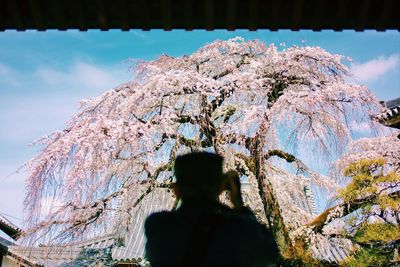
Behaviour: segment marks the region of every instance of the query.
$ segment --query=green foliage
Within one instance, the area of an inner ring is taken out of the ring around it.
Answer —
[[[384,173],[385,160],[381,158],[376,159],[363,159],[357,162],[351,164],[345,169],[344,174],[347,176],[352,177],[352,180],[347,187],[339,191],[339,197],[346,203],[351,203],[361,199],[365,199],[365,203],[363,203],[362,207],[367,210],[374,205],[378,205],[383,210],[388,209],[395,210],[399,210],[400,206],[400,201],[397,199],[388,195],[389,189],[394,188],[396,184],[400,186],[400,175],[394,172]]]
[[[400,174],[393,172],[385,172],[386,163],[384,159],[379,158],[377,159],[363,159],[349,165],[344,172],[345,175],[352,178],[351,182],[344,189],[339,192],[339,197],[349,206],[358,211],[348,223],[351,228],[350,237],[353,241],[363,246],[363,247],[341,264],[344,266],[386,266],[390,264],[396,256],[394,244],[400,239],[400,226],[397,219],[395,223],[395,218],[399,216],[400,204],[400,200],[395,192],[400,184]]]
[[[382,255],[382,254],[373,249],[362,249],[358,251],[358,252],[341,263],[341,266],[356,267],[380,266],[387,266],[389,262],[389,260],[386,255]]]
[[[307,246],[307,242],[302,238],[300,237],[293,241],[293,242],[291,246],[283,252],[283,258],[286,259],[284,266],[313,266],[315,267],[324,266],[323,262],[321,262],[313,256],[310,250]]]
[[[339,192],[339,197],[343,199],[346,202],[350,202],[356,199],[372,194],[376,194],[378,190],[377,186],[380,180],[382,180],[383,174],[383,167],[385,163],[383,159],[362,159],[362,160],[352,163],[345,169],[344,174],[348,176],[352,177],[352,181],[348,185],[347,187]]]
[[[370,224],[365,224],[361,227],[358,230],[354,236],[354,241],[365,244],[384,243],[389,243],[400,239],[400,227],[396,225],[384,223],[372,223]]]

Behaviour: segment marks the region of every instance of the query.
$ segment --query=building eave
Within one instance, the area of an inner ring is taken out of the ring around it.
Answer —
[[[2,216],[0,214],[0,230],[2,231],[10,237],[15,240],[17,240],[20,236],[22,234],[22,230],[15,225],[11,222]]]
[[[386,111],[378,116],[377,117],[380,123],[381,123],[386,126],[394,128],[400,129],[400,97],[394,99],[386,101],[381,102],[384,107],[386,107]]]
[[[60,0],[42,1],[2,0],[0,6],[0,31],[12,29],[19,30],[43,30],[56,29],[60,30],[75,29],[82,30],[97,29],[104,30],[119,29],[123,30],[138,29],[146,30],[155,29],[171,30],[176,29],[192,30],[197,29],[209,30],[224,29],[230,30],[243,29],[255,30],[260,29],[276,30],[283,29],[297,30],[304,29],[318,31],[327,29],[338,31],[352,29],[357,31],[370,30],[400,30],[400,21],[398,15],[400,8],[400,1],[394,0],[377,1],[373,0],[346,1],[316,0],[309,0],[305,1],[289,0],[284,1],[268,0],[261,1],[253,0],[246,1],[230,0],[206,1],[202,0],[168,1],[164,0],[138,1],[119,0],[107,1],[86,1],[74,0],[64,1]]]

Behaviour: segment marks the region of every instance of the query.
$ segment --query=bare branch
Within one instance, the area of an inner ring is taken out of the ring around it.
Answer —
[[[298,170],[305,172],[309,171],[309,168],[300,160],[293,155],[289,153],[285,152],[281,150],[273,149],[275,150],[268,150],[264,157],[267,161],[271,156],[276,156],[285,160],[289,163],[296,163]]]

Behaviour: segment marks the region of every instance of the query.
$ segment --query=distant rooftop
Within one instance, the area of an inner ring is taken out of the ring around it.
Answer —
[[[400,129],[400,97],[390,100],[381,102],[387,109],[385,113],[381,114],[379,117],[380,122],[386,126],[395,128]]]
[[[400,106],[400,97],[390,100],[384,102],[386,107],[390,109],[395,108]]]
[[[0,230],[12,238],[16,240],[20,235],[22,231],[21,229],[20,229],[10,221],[6,218],[0,214]]]

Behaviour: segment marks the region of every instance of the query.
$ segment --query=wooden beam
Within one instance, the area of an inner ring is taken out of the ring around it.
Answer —
[[[257,24],[259,11],[258,6],[259,8],[259,1],[257,0],[250,0],[249,9],[248,27],[250,31],[254,31],[257,30]]]
[[[348,29],[362,30],[367,29],[375,29],[379,30],[392,29],[400,30],[400,21],[397,13],[400,8],[400,0],[362,0],[358,1],[342,0],[246,0],[108,0],[93,1],[89,0],[54,0],[47,2],[43,0],[0,0],[0,32],[10,28],[19,30],[34,29],[42,30],[49,29],[56,29],[63,30],[76,28],[81,30],[94,29],[106,30],[115,28],[124,30],[135,29],[149,30],[154,29],[163,29],[167,30],[176,29],[205,29],[209,30],[220,29],[234,30],[240,28],[253,30],[260,29],[276,30],[281,29],[310,29],[314,30],[329,29],[339,30]]]
[[[50,25],[51,29],[67,30],[68,28],[65,18],[64,13],[62,1],[58,0],[52,0],[54,1],[50,2],[52,6],[53,7],[49,9],[53,12],[52,13],[53,17],[51,18],[54,20],[48,20],[48,22]]]
[[[316,4],[314,11],[314,14],[312,22],[313,26],[312,29],[315,30],[319,31],[323,29],[325,27],[321,26],[321,25],[323,21],[325,14],[326,1],[317,1]],[[320,26],[317,26],[318,25]]]
[[[226,23],[227,21],[226,28],[230,31],[232,31],[236,29],[236,20],[237,10],[236,1],[234,0],[228,0],[227,11],[227,16]]]
[[[40,3],[39,1],[29,0],[28,3],[29,8],[31,12],[35,26],[38,30],[45,30],[45,28],[43,22],[41,11]]]
[[[109,27],[107,25],[107,11],[105,7],[104,6],[104,0],[97,0],[97,6],[98,4],[97,11],[97,20],[100,27],[99,27],[101,31],[104,31],[109,29]]]
[[[303,14],[303,10],[304,2],[303,0],[299,0],[294,2],[292,13],[292,30],[296,30],[297,31],[301,29],[301,21]]]
[[[23,22],[18,1],[9,1],[7,2],[8,6],[8,11],[12,18],[13,24],[14,22],[17,29],[21,29],[25,28],[25,26]]]
[[[183,11],[184,13],[183,18],[183,22],[185,25],[185,27],[184,28],[189,31],[193,30],[193,7],[190,1],[184,1]]]
[[[215,29],[215,21],[214,23],[215,15],[215,5],[214,0],[206,0],[205,3],[205,27],[207,31],[211,31]]]
[[[273,31],[277,31],[279,28],[280,11],[282,3],[282,1],[271,1],[270,3],[271,7],[269,10],[268,17],[270,18],[266,19],[270,21],[268,24],[268,25],[272,32]]]
[[[369,16],[369,12],[371,5],[371,0],[365,0],[361,5],[359,9],[359,12],[356,18],[355,23],[355,27],[359,29],[364,29],[366,25],[368,27],[369,27],[368,22]]]
[[[118,0],[119,8],[119,12],[121,16],[121,30],[124,31],[129,31],[130,27],[129,23],[130,19],[130,9],[127,4],[127,0],[120,0],[119,2]]]
[[[76,14],[75,20],[77,24],[77,29],[85,31],[87,29],[85,21],[85,7],[86,7],[84,3],[85,3],[84,0],[83,0],[78,3],[77,2]]]
[[[162,0],[162,5],[163,13],[162,11],[163,17],[162,15],[163,21],[163,29],[169,31],[173,29],[172,20],[172,4],[170,0]]]
[[[140,27],[145,31],[147,31],[151,29],[150,25],[149,24],[149,19],[150,13],[149,11],[150,7],[149,3],[145,0],[139,0],[135,2],[136,4],[136,10],[135,14],[139,15],[137,16],[138,22],[137,24],[139,28]]]
[[[335,19],[334,17],[336,27],[333,29],[336,31],[340,30],[340,27],[337,25],[340,25],[340,21],[345,21],[346,17],[347,13],[346,15],[347,8],[349,1],[347,0],[339,0],[338,3],[338,7],[336,11],[336,14]],[[348,23],[350,23],[349,21]]]
[[[377,22],[377,30],[379,31],[383,31],[387,25],[385,25],[385,22],[387,18],[390,18],[390,14],[392,10],[392,7],[393,1],[389,0],[381,0],[382,5],[380,5],[381,7],[380,13],[378,13]],[[397,22],[399,23],[400,20],[398,16],[398,13],[396,13],[397,15]],[[397,10],[393,12],[400,12]]]

